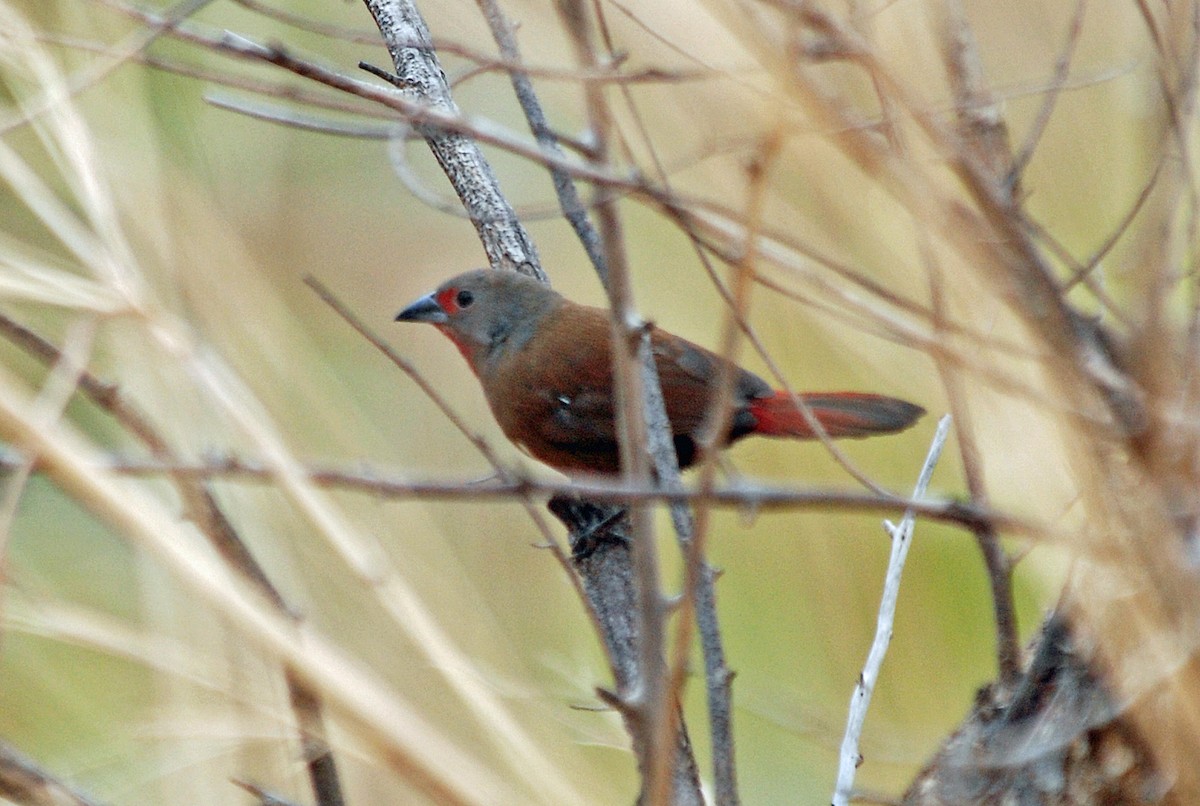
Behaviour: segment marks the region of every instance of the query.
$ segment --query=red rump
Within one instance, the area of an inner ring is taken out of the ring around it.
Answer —
[[[894,398],[866,393],[844,392],[828,393],[805,393],[796,395],[804,401],[830,437],[860,437],[903,430],[924,413],[922,407]],[[750,401],[747,408],[757,421],[753,433],[766,436],[811,439],[816,436],[807,419],[794,403],[788,392],[778,391],[771,396]]]

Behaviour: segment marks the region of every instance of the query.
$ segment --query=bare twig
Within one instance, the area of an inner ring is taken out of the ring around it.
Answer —
[[[1068,292],[1075,284],[1086,279],[1091,272],[1096,269],[1112,249],[1127,232],[1147,201],[1156,186],[1162,170],[1163,163],[1161,158],[1156,164],[1153,172],[1147,180],[1137,198],[1109,236],[1105,240],[1076,270],[1074,275],[1064,285],[1064,293]]]
[[[642,484],[654,477],[667,489],[679,485],[679,468],[647,325],[636,312],[626,255],[622,221],[615,199],[603,198],[595,209],[603,253],[604,281],[612,312],[613,361],[615,406],[623,478],[627,483]],[[666,603],[661,592],[652,514],[645,506],[633,503],[630,515],[640,623],[638,679],[633,689],[622,693],[625,706],[635,713],[644,730],[639,766],[642,777],[642,800],[651,806],[674,802],[688,802],[699,797],[680,770],[695,763],[680,760],[676,738],[686,733],[678,703],[671,698],[664,653]],[[581,65],[593,66],[599,63],[588,5],[584,0],[565,0],[556,6]],[[617,133],[608,101],[598,87],[588,86],[584,89],[591,133],[595,143],[593,160],[606,165]],[[690,514],[678,507],[671,511],[679,540],[685,545],[692,533]]]
[[[396,136],[396,124],[370,121],[346,121],[300,112],[290,107],[265,105],[260,101],[251,102],[229,94],[209,91],[205,96],[205,100],[215,107],[238,113],[248,117],[300,130],[345,137],[379,140],[389,140]]]
[[[672,696],[678,697],[684,682],[694,619],[700,632],[705,662],[714,773],[715,801],[718,806],[734,806],[741,801],[737,786],[735,747],[732,728],[732,673],[727,664],[716,614],[715,595],[715,573],[705,558],[712,509],[702,500],[695,509],[695,527],[692,540],[684,545],[685,576],[671,660],[670,677]],[[746,319],[756,268],[757,226],[761,221],[770,170],[782,144],[778,136],[768,137],[749,172],[748,213],[749,226],[742,260],[732,271],[732,291],[720,340],[720,354],[724,359],[710,394],[705,432],[700,441],[701,461],[698,489],[710,490],[714,487],[718,453],[723,448],[734,408],[731,404],[737,366],[735,362],[741,323]]]
[[[996,634],[997,664],[1001,686],[1012,686],[1020,670],[1020,650],[1015,606],[1012,590],[1012,563],[1006,554],[995,529],[984,524],[972,529],[984,561],[991,587]],[[966,483],[971,503],[986,507],[988,499],[983,470],[983,457],[978,445],[968,403],[963,392],[962,379],[940,357],[936,357],[938,370],[954,417],[954,424]],[[928,267],[933,306],[941,322],[947,318],[941,271],[927,244],[922,247]]]
[[[636,692],[644,673],[641,648],[643,627],[639,611],[638,580],[632,555],[632,528],[627,504],[599,504],[569,496],[557,496],[549,502],[550,509],[569,529],[575,563],[586,584],[588,595],[602,625],[601,634],[611,662],[616,691],[597,690],[600,699],[620,714],[632,741],[634,752],[643,769],[649,754],[647,745],[654,741],[653,726],[643,715],[644,708],[629,702],[629,692]],[[703,799],[693,750],[680,712],[672,715],[679,728],[673,735],[670,753],[674,760],[669,769],[674,804],[681,806],[703,806]]]
[[[231,783],[258,799],[259,806],[298,806],[295,802],[291,801],[276,793],[270,791],[264,787],[251,781],[238,779],[233,779]]]
[[[876,681],[891,638],[902,572],[910,545],[916,515],[911,511],[907,511],[898,526],[886,521],[885,526],[891,538],[891,550],[877,622],[875,637],[851,699],[845,735],[842,741],[838,774],[832,800],[834,806],[846,806],[850,800],[856,770],[862,760],[859,751],[859,740]],[[925,461],[914,489],[914,497],[923,497],[951,426],[951,417],[945,414],[939,421]]]
[[[316,465],[307,469],[307,480],[318,486],[359,492],[388,499],[423,498],[447,500],[545,500],[559,495],[606,503],[628,502],[704,502],[712,506],[758,511],[820,509],[853,512],[902,512],[909,509],[927,520],[970,528],[986,523],[1012,535],[1052,540],[1056,536],[1045,527],[1017,516],[951,500],[879,496],[866,491],[829,488],[792,488],[744,483],[705,490],[685,487],[668,490],[655,485],[635,486],[600,479],[565,482],[543,481],[522,477],[510,482],[478,483],[474,481],[424,481],[407,479],[358,466],[354,470]],[[177,462],[149,459],[109,458],[103,469],[129,476],[172,475],[269,481],[272,471],[264,462],[231,456],[215,456],[200,462]],[[0,468],[14,468],[21,462],[20,454],[0,452]]]
[[[1013,183],[1005,185],[1008,195],[1015,196],[1019,174],[1012,170],[1013,161],[1008,141],[1008,129],[999,105],[984,79],[982,61],[977,43],[960,0],[952,0],[944,5],[945,17],[941,40],[946,71],[954,97],[958,128],[964,152],[974,158],[994,180],[1011,177]],[[882,78],[885,71],[872,70],[872,76],[877,79]]]
[[[92,316],[79,321],[70,329],[67,341],[68,348],[57,354],[53,361],[50,375],[45,382],[38,398],[37,404],[45,427],[51,427],[60,419],[69,401],[74,395],[94,345],[96,324]],[[6,582],[8,575],[8,548],[13,524],[37,460],[36,455],[26,455],[6,480],[0,500],[0,582]],[[2,602],[7,587],[0,587],[0,602]]]
[[[571,69],[529,64],[519,57],[513,58],[508,56],[498,59],[457,41],[430,37],[433,52],[457,56],[476,64],[475,72],[520,72],[529,76],[573,83],[586,82],[628,84],[688,81],[710,78],[718,73],[715,69],[675,70],[649,69],[627,72],[614,69],[594,71]],[[256,0],[235,0],[238,4],[263,15],[300,29],[335,39],[363,44],[377,44],[379,37],[378,31],[356,30],[325,24],[313,18],[275,8]],[[415,40],[405,44],[417,48],[426,46],[423,42]]]
[[[376,104],[357,103],[353,94],[334,95],[323,91],[313,91],[304,86],[288,85],[258,80],[242,75],[187,63],[179,59],[168,58],[140,51],[127,60],[156,70],[256,95],[287,100],[291,104],[297,104],[369,119],[358,124],[362,129],[361,136],[383,137],[394,127],[394,113]],[[297,112],[280,111],[274,118],[269,111],[255,109],[247,102],[216,94],[210,91],[205,98],[216,106],[252,116],[259,114],[276,122],[285,122],[290,116],[316,124],[316,118]],[[58,35],[41,35],[40,40],[72,50],[112,56],[111,46],[101,42]],[[192,26],[171,29],[172,37],[208,48],[210,43]],[[329,120],[328,125],[335,133],[358,134],[352,131],[340,132],[339,129],[356,125]]]
[[[512,26],[495,0],[477,0],[505,62],[510,65],[509,72],[514,91],[537,142],[545,151],[561,153],[558,141],[546,118],[527,71],[520,66],[523,62]],[[599,235],[588,218],[586,209],[569,174],[560,168],[552,167],[550,173],[562,212],[574,230],[602,283],[607,286],[608,272]]]
[[[1061,52],[1056,63],[1053,77],[1037,116],[1020,149],[1012,160],[1009,179],[1010,186],[1015,186],[1032,157],[1069,77],[1071,61],[1081,36],[1083,21],[1086,9],[1086,0],[1076,0],[1075,8]]]
[[[31,759],[0,739],[0,797],[27,806],[100,806],[100,802],[79,791],[48,772]]]

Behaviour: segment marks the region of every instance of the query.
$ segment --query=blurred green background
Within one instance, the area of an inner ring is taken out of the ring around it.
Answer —
[[[550,477],[503,441],[464,362],[437,331],[392,324],[396,310],[453,273],[485,262],[470,225],[417,202],[390,169],[389,143],[300,132],[206,104],[206,93],[254,96],[128,63],[75,97],[153,301],[241,374],[297,456],[309,461],[369,466],[422,479],[466,480],[487,474],[487,465],[408,380],[332,314],[301,282],[309,274],[321,280],[425,374],[505,457]],[[0,659],[0,735],[98,796],[116,803],[240,803],[228,776],[257,777],[304,801],[302,773],[285,743],[286,726],[255,711],[257,694],[278,699],[282,688],[270,664],[237,643],[154,564],[36,476],[22,498],[7,550],[6,628]],[[848,699],[871,640],[889,545],[877,516],[816,512],[720,513],[710,542],[729,661],[735,671],[735,726],[744,803],[827,803]],[[592,689],[610,683],[594,636],[568,583],[516,503],[389,502],[351,493],[330,493],[358,530],[379,539],[431,613],[590,803],[629,803],[637,781],[615,716],[572,707],[595,705]],[[630,88],[675,187],[740,209],[746,203],[745,159],[771,124],[782,119],[791,134],[771,181],[768,220],[901,293],[929,303],[912,219],[829,146],[827,131],[804,121],[755,52],[753,15],[736,20],[736,4],[602,3],[630,67],[727,70],[723,76]],[[963,531],[920,523],[906,574],[892,646],[867,723],[860,786],[897,793],[969,708],[976,689],[995,675],[989,588],[972,537]],[[1026,178],[1030,208],[1069,247],[1083,253],[1099,243],[1135,198],[1142,162],[1139,93],[1150,75],[1128,8],[1093,2],[1073,70],[1078,86],[1063,94]],[[506,770],[462,703],[282,495],[261,484],[218,483],[222,501],[274,578],[312,623],[385,678],[448,736]],[[930,357],[758,288],[750,318],[797,389],[865,389],[910,398],[931,410],[918,428],[897,437],[843,445],[857,465],[890,489],[910,489],[946,400]],[[1036,407],[965,377],[995,505],[1049,521],[1069,517],[1073,489]],[[247,444],[131,320],[102,321],[92,368],[138,400],[186,456],[242,452]],[[1072,3],[967,3],[991,81],[1018,138],[1027,131],[1050,83]],[[714,346],[723,312],[685,237],[646,207],[623,202],[639,308],[659,325]],[[949,109],[930,40],[928,4],[854,4],[880,48],[936,111]],[[139,27],[95,1],[17,2],[66,72],[86,70],[98,58],[69,38],[121,43]],[[360,59],[386,66],[383,47],[332,41],[264,18],[231,2],[215,2],[196,21],[290,47],[349,74]],[[783,483],[851,485],[819,445],[753,441],[730,452],[739,474]],[[556,288],[574,299],[600,304],[603,295],[568,227],[556,217],[531,216],[528,225]],[[572,54],[549,1],[507,5],[532,64],[570,66]],[[415,796],[348,737],[340,749],[352,803],[403,803]],[[947,266],[953,314],[984,333],[1020,340],[1005,303]],[[1052,601],[1059,563],[1050,549],[1038,549],[1021,564],[1015,581],[1024,641]],[[504,75],[492,72],[455,87],[461,109],[524,131]],[[19,199],[0,194],[5,246],[61,262],[64,253]],[[423,8],[436,37],[491,52],[474,3],[445,0]],[[544,171],[491,150],[505,190],[520,211],[554,210]],[[300,87],[303,81],[164,39],[150,51],[161,58]],[[539,80],[549,116],[564,133],[580,133],[585,114],[577,85]],[[368,31],[371,19],[360,3],[274,2],[274,6],[325,22]],[[11,295],[6,311],[57,340],[63,339],[72,311]],[[102,412],[76,402],[66,416],[102,447],[136,453]],[[123,658],[63,635],[75,615],[90,633],[125,630],[140,649]],[[3,135],[62,194],[68,190],[27,126]],[[961,470],[952,442],[933,480],[939,495],[962,495]],[[703,685],[694,679],[686,694],[689,724],[705,757]],[[43,371],[5,345],[3,365],[36,390]],[[430,189],[450,192],[422,145],[406,150]],[[660,531],[671,591],[680,577],[665,517]],[[9,99],[33,92],[20,66],[8,65]],[[446,57],[452,79],[466,71],[464,59]],[[618,103],[621,130],[634,137],[630,114]],[[994,361],[1028,374],[1022,362],[997,356]],[[195,663],[205,686],[180,673]],[[745,364],[763,372],[763,363],[743,349]]]

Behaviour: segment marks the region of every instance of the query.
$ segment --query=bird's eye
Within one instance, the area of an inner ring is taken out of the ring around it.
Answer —
[[[474,295],[468,290],[460,290],[455,297],[455,302],[459,308],[467,308],[474,302]]]

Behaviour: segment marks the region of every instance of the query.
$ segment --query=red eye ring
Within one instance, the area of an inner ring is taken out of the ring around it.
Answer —
[[[449,287],[438,292],[434,299],[446,314],[453,314],[471,306],[474,301],[474,295],[472,291],[455,287]]]

